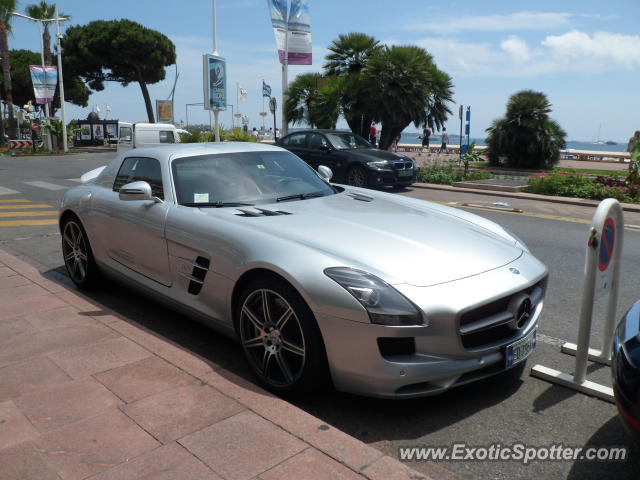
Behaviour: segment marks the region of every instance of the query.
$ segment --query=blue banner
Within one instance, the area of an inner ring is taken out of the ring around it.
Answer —
[[[224,58],[208,54],[203,55],[204,65],[204,105],[205,109],[212,110],[225,110],[227,103],[227,93],[226,62]]]
[[[287,0],[267,0],[276,41],[280,62],[284,64],[285,54],[288,59],[288,63],[292,65],[312,65],[312,49],[309,8],[308,4],[309,0],[292,0],[289,9]]]
[[[58,79],[57,74],[57,67],[53,66],[47,66],[43,67],[39,65],[29,65],[35,97],[37,105],[38,104],[52,103]]]

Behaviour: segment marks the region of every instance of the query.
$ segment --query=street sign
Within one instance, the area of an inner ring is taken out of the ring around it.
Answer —
[[[12,151],[21,151],[27,149],[31,149],[33,144],[32,140],[9,140],[9,150]]]
[[[277,107],[277,102],[275,97],[272,97],[269,102],[270,113],[275,114]]]

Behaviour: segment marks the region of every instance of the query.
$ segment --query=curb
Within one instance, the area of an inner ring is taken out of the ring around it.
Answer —
[[[52,275],[48,278],[32,265],[0,248],[0,261],[20,274],[46,290],[68,305],[94,313],[91,318],[190,375],[239,403],[252,412],[318,450],[359,475],[370,480],[428,480],[461,478],[456,474],[438,465],[428,466],[429,474],[419,473],[400,461],[370,446],[263,389],[255,384],[221,367],[214,365],[198,355],[182,348],[152,331],[83,295]]]
[[[596,208],[600,202],[595,200],[582,199],[565,197],[549,196],[527,193],[508,192],[484,189],[460,188],[447,185],[420,183],[415,183],[410,186],[416,188],[456,192],[462,192],[486,195],[532,200],[547,202]],[[640,205],[624,203],[619,203],[624,211],[640,213]]]

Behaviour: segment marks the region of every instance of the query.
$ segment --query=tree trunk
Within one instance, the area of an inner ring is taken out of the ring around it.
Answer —
[[[45,65],[52,65],[52,57],[50,45],[51,41],[51,38],[48,27],[48,23],[43,22],[44,24],[43,39],[43,43],[44,57]]]
[[[13,109],[13,105],[12,86],[10,68],[10,60],[8,48],[8,33],[5,24],[0,24],[0,54],[2,57],[2,66],[8,111],[8,133],[10,139],[17,139],[17,134]]]
[[[394,138],[400,135],[404,127],[390,126],[385,126],[384,122],[383,122],[380,141],[380,149],[384,150],[388,150],[391,145]]]
[[[372,118],[367,115],[364,115],[360,113],[357,113],[352,115],[345,115],[345,118],[352,132],[368,140],[370,127],[372,120]]]
[[[155,123],[155,119],[153,109],[148,90],[140,69],[137,67],[137,72],[138,82],[142,91],[144,99],[148,117],[150,123]]]

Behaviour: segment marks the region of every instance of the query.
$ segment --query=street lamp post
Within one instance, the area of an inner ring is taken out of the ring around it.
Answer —
[[[67,17],[59,17],[57,6],[56,4],[55,14],[55,18],[45,19],[39,19],[16,12],[11,12],[11,15],[16,16],[37,22],[41,46],[41,61],[43,69],[43,75],[45,70],[44,49],[44,42],[42,36],[42,24],[49,22],[56,22],[57,38],[57,42],[58,70],[61,100],[61,114],[63,129],[63,140],[64,152],[68,151],[66,136],[65,109],[64,102],[64,95],[61,60],[60,41],[60,36],[59,21],[67,20]],[[45,102],[45,116],[48,122],[50,118],[49,103]],[[47,134],[47,148],[52,151],[51,137]]]

